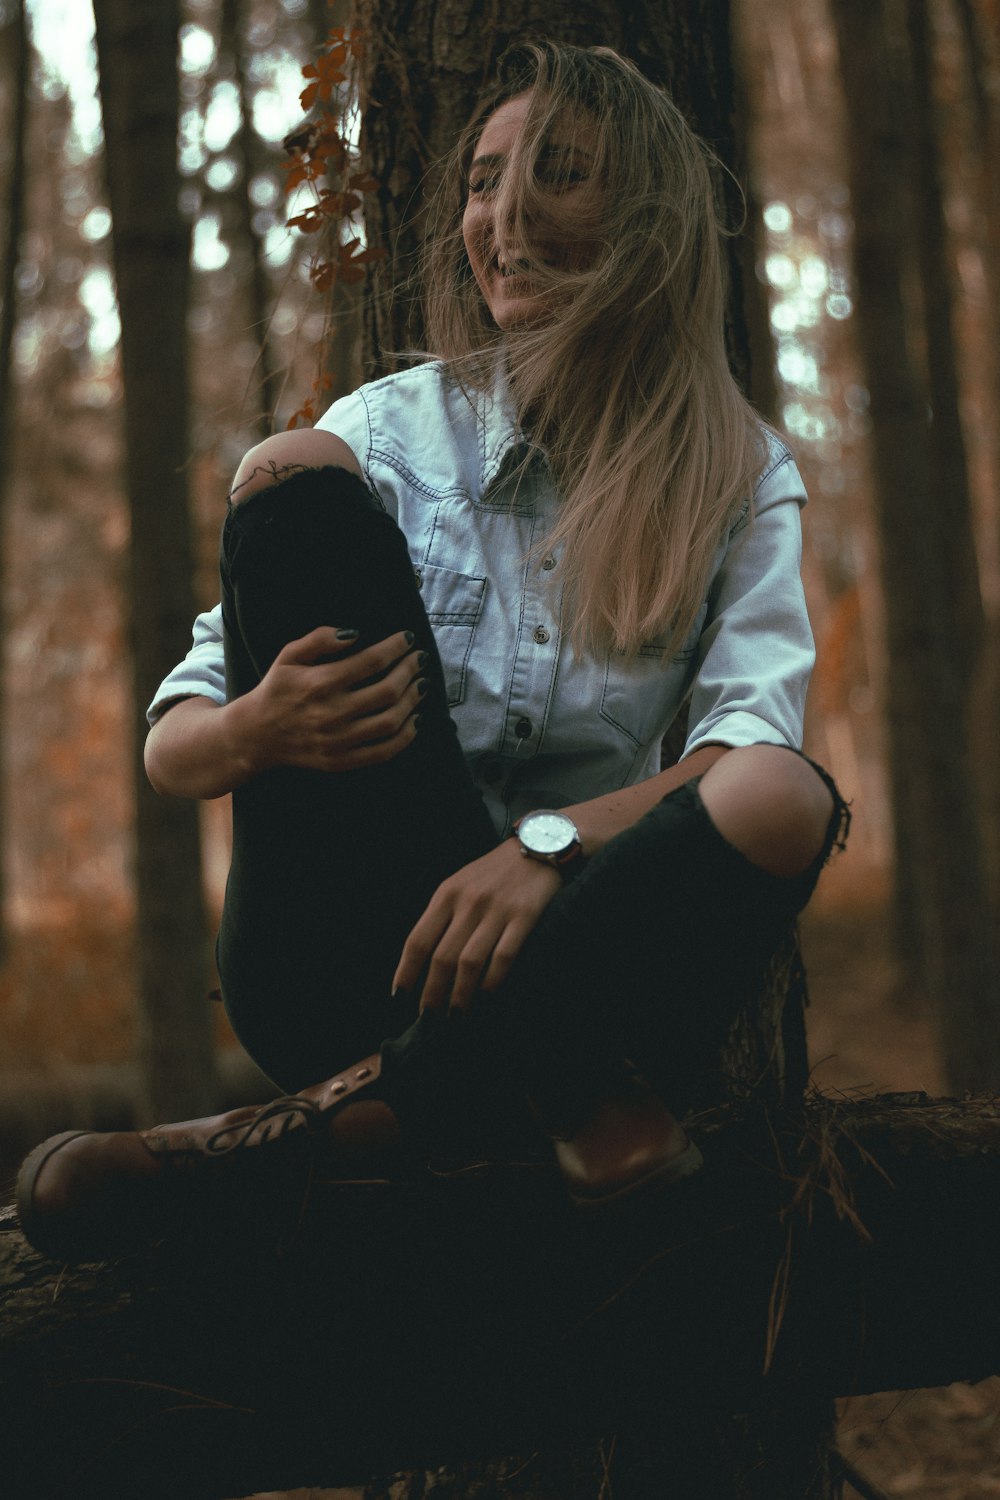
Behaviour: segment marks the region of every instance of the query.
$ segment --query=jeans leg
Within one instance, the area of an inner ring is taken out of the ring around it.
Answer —
[[[405,938],[441,879],[496,844],[492,822],[467,770],[447,704],[441,664],[402,534],[358,479],[339,468],[299,473],[232,508],[223,533],[220,562],[229,697],[252,691],[284,645],[321,625],[359,628],[359,649],[409,628],[429,659],[422,673],[430,681],[415,742],[387,764],[338,774],[282,767],[267,771],[233,793],[233,856],[217,950],[225,1004],[239,1039],[268,1074],[286,1090],[310,1085],[354,1061],[414,1020],[413,1002],[390,1002],[389,984]]]
[[[539,1093],[569,1120],[592,1097],[610,1058],[628,1056],[676,1108],[685,1108],[688,1088],[714,1063],[733,1018],[761,979],[768,960],[809,897],[844,820],[845,806],[834,788],[836,806],[824,848],[804,874],[785,880],[755,866],[718,832],[693,781],[676,789],[639,821],[610,842],[550,904],[520,953],[503,988],[493,996],[482,996],[466,1024],[466,1048],[479,1050],[483,1067],[509,1091],[512,1080]],[[421,1110],[421,1100],[447,1086],[443,1078],[434,1086],[435,1066],[454,1066],[446,1045],[419,1025],[390,1048],[402,1109]]]

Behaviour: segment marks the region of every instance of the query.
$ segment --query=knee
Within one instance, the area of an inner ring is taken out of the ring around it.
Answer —
[[[304,429],[274,434],[247,452],[236,473],[230,495],[233,504],[240,504],[258,492],[306,469],[330,466],[341,467],[363,479],[360,466],[352,450],[342,439],[321,429]]]
[[[820,853],[826,841],[835,802],[828,787],[809,763],[783,746],[757,745],[733,750],[719,759],[702,778],[699,789],[704,804],[721,834],[755,864],[774,875],[789,878],[802,873]]]

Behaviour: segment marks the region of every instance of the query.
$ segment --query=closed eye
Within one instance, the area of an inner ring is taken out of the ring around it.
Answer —
[[[471,177],[468,183],[468,192],[471,197],[488,192],[496,191],[499,186],[500,180],[499,174],[484,174]]]

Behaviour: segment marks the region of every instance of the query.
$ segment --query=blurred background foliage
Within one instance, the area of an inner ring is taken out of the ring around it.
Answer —
[[[4,751],[5,961],[0,977],[1,1076],[79,1082],[81,1068],[129,1064],[136,1049],[133,799],[128,748],[138,710],[130,690],[124,585],[131,520],[123,471],[118,315],[91,7],[76,0],[28,0],[26,43],[21,43],[21,0],[0,0],[0,186],[13,284],[3,300],[12,345],[3,388]],[[809,1034],[819,1086],[942,1089],[949,1076],[931,994],[901,918],[886,685],[893,672],[888,655],[868,371],[860,347],[842,37],[824,0],[733,0],[739,119],[749,193],[746,257],[759,316],[753,327],[754,397],[790,436],[809,488],[804,569],[820,653],[810,701],[807,749],[832,769],[855,809],[850,855],[831,864],[804,928],[813,995]],[[195,540],[194,593],[198,608],[216,601],[215,548],[229,477],[247,445],[291,419],[322,369],[333,396],[362,379],[355,288],[334,290],[335,337],[329,342],[330,306],[309,284],[310,241],[286,222],[305,200],[286,201],[283,138],[301,123],[301,71],[340,15],[322,0],[184,0],[179,40],[181,212],[192,233],[189,295],[190,451],[176,456],[186,475]],[[988,640],[994,640],[1000,606],[997,242],[1000,237],[996,157],[1000,97],[1000,32],[996,0],[934,0],[925,7],[931,27],[932,88],[959,405],[972,493],[971,529]],[[991,908],[995,914],[999,838],[995,644],[978,662],[969,710],[970,778]],[[210,917],[218,911],[227,865],[227,810],[224,801],[202,808],[203,866]],[[19,127],[24,130],[23,192],[17,174]],[[224,1055],[233,1046],[220,1016],[216,1031]]]

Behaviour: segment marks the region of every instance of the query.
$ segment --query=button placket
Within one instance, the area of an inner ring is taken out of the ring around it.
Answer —
[[[555,557],[548,555],[539,560],[537,551],[532,558],[532,545],[552,526],[554,502],[550,481],[540,474],[533,474],[529,480],[532,515],[530,543],[523,554],[525,558],[520,580],[519,620],[507,704],[507,747],[524,763],[539,751],[556,674],[558,632],[551,613],[559,608],[547,575],[552,569],[546,565],[549,556],[554,567]]]

